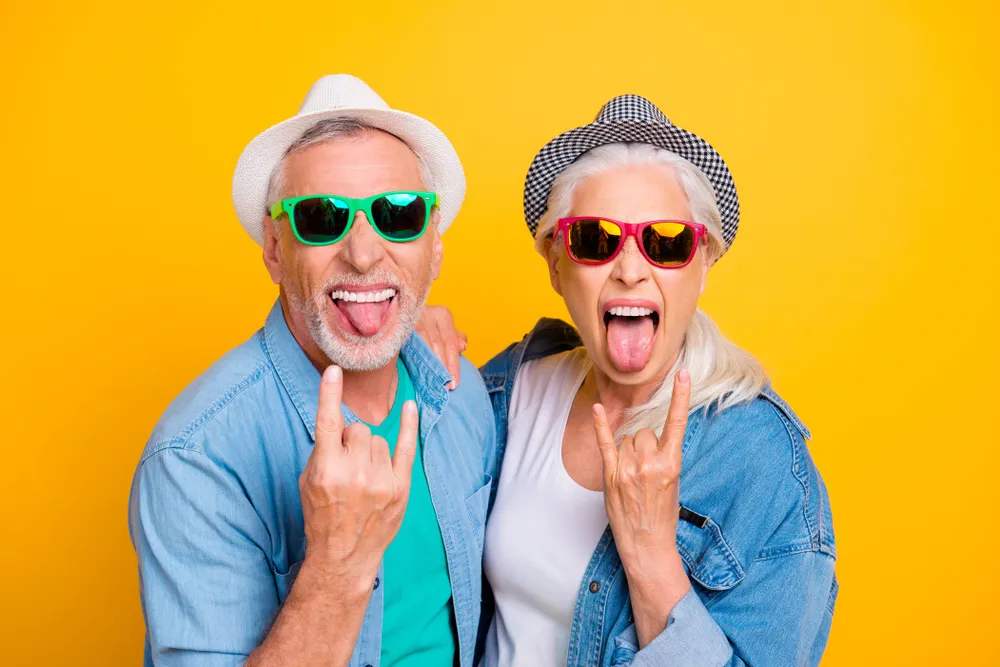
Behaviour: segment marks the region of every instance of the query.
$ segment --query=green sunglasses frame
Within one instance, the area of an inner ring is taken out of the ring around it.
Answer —
[[[438,197],[436,193],[416,191],[393,191],[378,194],[363,198],[353,198],[328,194],[313,194],[297,197],[283,199],[273,204],[270,210],[270,216],[274,221],[284,213],[288,214],[290,225],[298,241],[309,246],[325,246],[335,244],[341,240],[350,232],[358,211],[363,211],[369,223],[378,235],[390,242],[399,243],[414,241],[418,239],[426,232],[433,208],[438,207]],[[422,229],[419,234],[411,238],[401,239],[392,238],[383,233],[373,221],[374,217],[371,210],[372,205],[377,199],[396,194],[406,194],[415,195],[425,200],[428,204]],[[298,230],[294,215],[294,208],[300,201],[317,198],[339,201],[348,204],[349,215],[348,222],[343,233],[334,239],[323,242],[312,242],[304,240]]]

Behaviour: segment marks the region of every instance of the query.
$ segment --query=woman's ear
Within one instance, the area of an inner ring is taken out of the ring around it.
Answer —
[[[712,256],[709,245],[707,243],[702,245],[699,251],[702,259],[702,263],[701,272],[702,270],[700,289],[699,294],[703,294],[707,286],[707,274],[713,263]]]
[[[280,235],[278,231],[275,222],[267,215],[263,216],[264,232],[263,257],[265,265],[272,280],[276,284],[280,284],[283,278],[283,270]]]
[[[545,238],[542,242],[542,246],[543,254],[549,267],[550,281],[557,294],[562,295],[559,271],[559,248],[555,242],[554,237],[550,235]]]

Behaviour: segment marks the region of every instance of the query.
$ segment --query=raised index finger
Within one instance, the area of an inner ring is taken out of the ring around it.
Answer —
[[[673,390],[667,419],[659,440],[659,448],[668,451],[679,460],[688,418],[691,390],[690,374],[686,369],[682,369],[675,375]]]
[[[596,436],[603,463],[603,469],[606,481],[614,478],[618,459],[618,450],[603,405],[598,403],[593,405],[593,418]]]
[[[342,369],[336,365],[330,365],[323,374],[320,386],[318,407],[316,421],[316,447],[322,449],[329,449],[336,452],[343,448],[342,436],[344,428],[344,421],[341,410],[341,405],[343,389],[343,378]]]

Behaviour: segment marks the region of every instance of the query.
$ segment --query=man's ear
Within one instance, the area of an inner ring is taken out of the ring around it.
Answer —
[[[275,222],[268,215],[263,216],[264,233],[263,256],[264,263],[272,280],[275,284],[280,284],[283,278],[283,269],[281,247],[281,242]]]
[[[434,226],[432,231],[433,235],[433,243],[432,256],[431,273],[432,281],[439,279],[443,258],[443,242],[441,234],[437,226],[437,217],[432,222]]]
[[[562,295],[559,271],[559,249],[555,244],[553,236],[549,236],[543,239],[542,246],[543,254],[548,265],[550,276],[550,281],[557,294]]]

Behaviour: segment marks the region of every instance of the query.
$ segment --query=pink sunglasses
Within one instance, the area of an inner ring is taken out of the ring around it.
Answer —
[[[599,217],[573,217],[558,220],[558,228],[563,234],[567,251],[574,261],[587,265],[600,265],[612,261],[618,254],[629,236],[634,237],[642,254],[649,263],[659,268],[682,268],[692,261],[702,240],[707,232],[706,226],[697,223],[684,221],[664,220],[635,223],[627,223]]]

